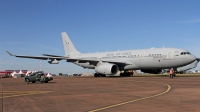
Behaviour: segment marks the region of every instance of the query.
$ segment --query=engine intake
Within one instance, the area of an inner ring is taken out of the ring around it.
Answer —
[[[109,75],[113,75],[117,73],[119,69],[117,65],[113,64],[105,63],[102,64],[95,67],[95,72],[102,74]]]

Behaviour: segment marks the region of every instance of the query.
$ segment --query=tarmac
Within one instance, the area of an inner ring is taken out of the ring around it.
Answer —
[[[24,78],[8,78],[0,79],[0,111],[5,112],[31,112],[35,111],[40,112],[103,112],[168,112],[200,112],[200,75],[179,75],[171,80],[168,75],[138,75],[131,77],[97,77],[99,78],[91,77],[54,77],[54,80],[48,83],[33,83],[27,84],[24,82]]]

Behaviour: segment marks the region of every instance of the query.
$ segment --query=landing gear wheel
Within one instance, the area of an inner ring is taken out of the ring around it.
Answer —
[[[95,72],[94,77],[98,77],[100,76],[96,73]]]

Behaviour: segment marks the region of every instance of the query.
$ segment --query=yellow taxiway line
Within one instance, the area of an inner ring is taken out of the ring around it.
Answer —
[[[171,86],[167,84],[157,83],[160,84],[167,86],[167,88],[164,92],[150,96],[137,99],[125,102],[113,105],[101,108],[89,111],[90,112],[95,112],[107,109],[119,106],[131,103],[143,100],[153,98],[159,96],[160,96],[167,93],[171,90]]]
[[[14,94],[12,95],[0,97],[0,99],[3,98],[7,98],[19,96],[31,95],[35,94],[39,94],[52,92],[54,91],[7,91],[3,92],[3,95],[8,94]]]

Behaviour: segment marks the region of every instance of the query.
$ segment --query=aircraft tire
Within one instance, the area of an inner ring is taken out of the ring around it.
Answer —
[[[96,73],[95,72],[94,77],[98,77],[98,74]]]
[[[102,74],[101,73],[101,77],[106,77],[106,75]]]
[[[124,75],[124,73],[120,73],[120,77],[123,77]]]

